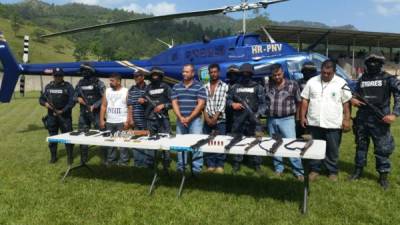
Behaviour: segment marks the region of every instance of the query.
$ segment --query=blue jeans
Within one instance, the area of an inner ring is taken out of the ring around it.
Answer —
[[[118,160],[116,148],[114,147],[108,147],[104,148],[107,149],[107,160],[105,160],[109,163],[115,163],[118,161],[119,163],[123,163],[125,164],[129,162],[129,154],[128,149],[124,148],[120,148],[119,151],[120,154],[119,155],[120,159]],[[122,131],[124,126],[124,124],[122,123],[106,123],[106,129],[110,131],[111,131],[112,134],[118,131]]]
[[[135,168],[136,167],[148,167],[152,166],[152,157],[149,157],[148,152],[147,150],[142,150],[132,149],[133,159]],[[145,127],[140,127],[136,126],[135,125],[134,130],[145,130]]]
[[[287,116],[289,117],[276,118],[272,117],[268,118],[268,123],[267,123],[269,135],[271,136],[275,134],[280,135],[284,138],[296,138],[296,131],[295,120],[294,116]],[[288,158],[291,163],[293,172],[295,176],[303,175],[304,173],[302,163],[300,158]],[[283,157],[272,157],[274,158],[273,163],[275,168],[275,172],[280,173],[284,171]]]
[[[201,118],[197,117],[186,127],[178,120],[177,119],[176,126],[176,133],[179,134],[202,134],[203,128],[203,122]],[[201,152],[197,151],[193,153],[193,158],[198,158],[197,160],[193,161],[193,165],[192,169],[194,173],[200,173],[202,169],[203,163],[203,157],[202,159],[203,153]],[[187,165],[187,159],[188,155],[185,151],[184,153],[180,152],[182,153],[178,153],[178,157],[177,168],[178,171],[183,171],[184,169],[183,164]],[[185,162],[186,163],[183,163],[182,154],[184,154]]]
[[[225,154],[205,153],[204,155],[207,166],[211,168],[224,167],[224,163],[226,156]],[[226,131],[226,123],[224,122],[219,122],[221,123],[217,123],[215,126],[211,127],[206,123],[205,122],[203,132],[206,134],[211,134],[212,131],[216,130],[218,133],[218,135],[225,135]]]
[[[310,166],[310,170],[314,172],[321,172],[321,166],[322,164],[327,168],[329,175],[337,175],[339,171],[338,165],[339,155],[339,149],[341,141],[342,131],[341,129],[327,129],[319,127],[311,127],[310,125],[309,129],[313,138],[313,139],[326,140],[326,154],[325,159],[321,160],[311,160],[309,164]]]

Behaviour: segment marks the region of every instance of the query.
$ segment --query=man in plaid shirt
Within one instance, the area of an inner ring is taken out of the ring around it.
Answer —
[[[220,80],[220,68],[218,64],[211,64],[208,69],[210,76],[210,81],[205,85],[207,96],[206,106],[204,112],[204,119],[205,123],[203,129],[204,134],[209,134],[215,131],[220,135],[224,135],[226,132],[226,116],[225,112],[226,100],[228,89],[228,85]],[[214,154],[210,153],[205,155],[205,159],[207,167],[208,167],[207,172],[213,172],[221,174],[224,173],[224,166],[225,154]]]
[[[295,115],[301,103],[300,90],[298,83],[295,81],[285,79],[283,70],[281,64],[275,64],[271,66],[272,73],[270,82],[265,86],[266,92],[267,109],[266,114],[268,118],[267,128],[270,136],[275,135],[279,135],[284,138],[296,138],[295,119]],[[297,158],[289,158],[291,163],[294,175],[300,180],[304,180],[301,159]],[[283,159],[282,157],[274,157],[273,161],[276,175],[281,176],[284,170]]]

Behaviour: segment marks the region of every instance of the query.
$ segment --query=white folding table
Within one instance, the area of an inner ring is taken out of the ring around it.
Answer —
[[[309,181],[308,176],[309,172],[308,165],[308,160],[321,160],[325,158],[325,149],[326,145],[325,141],[319,140],[313,140],[313,143],[303,155],[301,151],[305,144],[304,142],[297,142],[291,143],[296,139],[290,139],[282,138],[282,144],[272,153],[271,148],[275,142],[273,138],[265,137],[257,140],[258,143],[250,148],[247,147],[256,139],[253,137],[245,137],[231,148],[227,151],[225,147],[234,138],[230,136],[220,135],[215,137],[207,143],[196,149],[193,149],[192,146],[201,140],[208,139],[210,135],[194,134],[179,135],[173,136],[143,137],[135,139],[125,139],[121,137],[104,137],[100,134],[89,136],[83,134],[76,136],[70,135],[70,133],[66,133],[48,137],[46,141],[50,142],[68,144],[77,144],[97,146],[132,148],[144,150],[156,150],[154,172],[153,180],[150,187],[149,194],[152,194],[158,178],[157,169],[157,152],[161,151],[182,152],[188,152],[190,155],[190,168],[193,160],[192,157],[193,152],[199,151],[205,153],[213,153],[241,155],[271,156],[286,157],[295,157],[302,158],[304,167],[304,187],[302,207],[302,213],[306,213],[307,209],[307,201],[309,193]],[[178,193],[179,198],[182,192],[186,176],[184,170],[183,172]],[[81,167],[85,167],[91,169],[85,164],[75,167],[69,166],[62,179],[63,181],[71,170]]]

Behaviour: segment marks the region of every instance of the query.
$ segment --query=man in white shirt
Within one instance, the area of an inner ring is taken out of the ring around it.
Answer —
[[[113,74],[110,78],[110,88],[107,88],[104,95],[102,99],[102,103],[100,113],[100,120],[99,122],[101,130],[105,128],[113,134],[119,131],[126,130],[128,129],[130,123],[129,119],[132,118],[131,111],[128,111],[127,99],[128,95],[128,89],[121,86],[121,76],[117,74]],[[105,162],[107,166],[108,165],[115,164],[117,161],[117,155],[115,149],[111,147],[107,149],[107,154]],[[120,150],[120,159],[118,163],[119,165],[126,166],[128,165],[129,157],[128,149],[122,148]]]
[[[308,178],[312,181],[316,179],[321,171],[322,162],[328,171],[329,179],[337,182],[339,151],[339,147],[341,142],[342,128],[345,132],[350,130],[350,101],[352,97],[351,92],[343,88],[347,84],[345,80],[335,74],[336,68],[336,64],[331,60],[326,60],[321,67],[321,75],[312,78],[308,81],[301,94],[302,100],[301,113],[300,111],[301,126],[309,129],[313,138],[326,141],[326,156],[324,160],[314,160],[310,161],[310,167],[311,171]]]

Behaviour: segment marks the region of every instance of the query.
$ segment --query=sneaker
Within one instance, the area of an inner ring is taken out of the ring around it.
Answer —
[[[212,167],[208,167],[206,171],[208,173],[214,173],[216,169],[217,168]]]
[[[330,174],[328,177],[328,179],[334,182],[337,182],[338,180],[338,176],[335,174]]]
[[[309,181],[314,181],[318,178],[319,174],[320,173],[316,172],[312,171],[314,172],[310,172],[309,177]]]
[[[283,176],[283,172],[275,171],[274,174],[276,177],[282,177]]]
[[[304,182],[304,176],[302,175],[297,175],[296,178],[298,181]]]
[[[217,174],[224,174],[224,168],[222,167],[217,167],[214,172]]]

